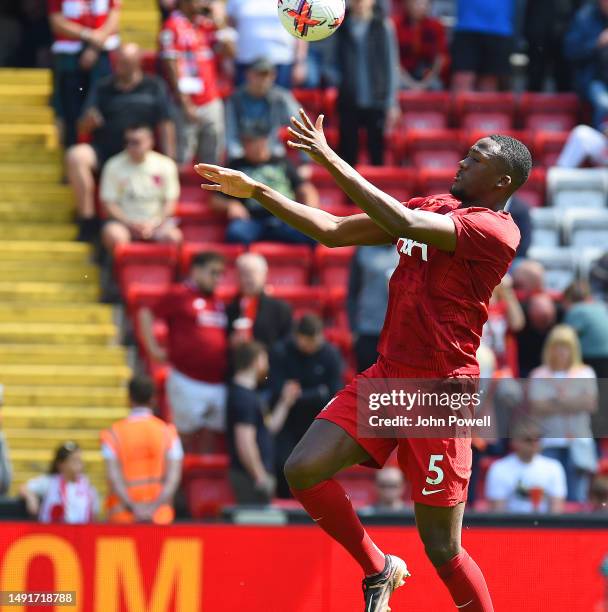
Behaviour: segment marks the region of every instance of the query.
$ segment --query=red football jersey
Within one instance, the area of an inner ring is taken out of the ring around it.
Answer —
[[[196,380],[211,383],[220,383],[225,382],[227,371],[228,344],[227,339],[227,319],[223,302],[214,297],[200,293],[197,288],[189,283],[173,286],[169,291],[152,309],[155,316],[165,321],[168,327],[168,344],[169,360],[172,366],[181,373]]]
[[[407,238],[397,239],[396,244],[400,259],[389,283],[389,299],[385,321],[378,347],[379,352],[388,359],[439,377],[459,375],[478,375],[479,369],[476,357],[483,326],[488,316],[488,304],[493,291],[507,271],[520,241],[520,232],[509,213],[478,207],[458,208],[462,203],[449,194],[421,198],[415,198],[404,204],[409,208],[450,215],[455,223],[457,238],[456,248],[453,254]]]

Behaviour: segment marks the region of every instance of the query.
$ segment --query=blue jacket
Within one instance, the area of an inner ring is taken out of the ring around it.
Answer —
[[[587,99],[590,82],[599,77],[603,77],[603,80],[608,80],[608,75],[598,75],[598,56],[597,39],[604,29],[608,28],[608,17],[602,13],[595,2],[584,6],[577,12],[564,40],[564,53],[566,58],[572,62],[575,73],[575,84],[579,93]]]

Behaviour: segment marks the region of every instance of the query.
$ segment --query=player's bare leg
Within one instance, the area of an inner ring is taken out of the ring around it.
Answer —
[[[370,459],[366,451],[348,434],[340,426],[325,420],[315,420],[286,462],[284,469],[287,480],[293,493],[316,523],[330,536],[344,546],[361,566],[365,575],[363,583],[366,612],[387,612],[390,595],[409,574],[404,562],[397,557],[386,555],[374,544],[361,523],[344,488],[331,478],[341,470]]]
[[[436,507],[415,503],[415,514],[418,531],[424,544],[426,553],[451,595],[457,608],[469,612],[493,612],[493,606],[485,579],[480,569],[475,562],[461,546],[462,523],[465,504],[461,503],[453,507]]]

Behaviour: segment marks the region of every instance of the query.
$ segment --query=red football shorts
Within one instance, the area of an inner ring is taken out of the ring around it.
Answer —
[[[355,377],[345,388],[337,393],[316,418],[327,420],[341,427],[367,452],[371,459],[365,465],[376,468],[382,468],[393,451],[397,447],[397,457],[399,465],[411,484],[413,501],[427,505],[447,507],[466,501],[471,470],[472,454],[470,438],[405,438],[359,437],[357,429],[357,383],[366,379],[383,378],[417,379],[430,378],[429,372],[409,369],[391,362],[380,356],[379,360],[369,368]]]

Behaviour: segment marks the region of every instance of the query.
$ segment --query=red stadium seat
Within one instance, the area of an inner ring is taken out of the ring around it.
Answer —
[[[116,277],[123,295],[127,294],[128,285],[135,283],[159,286],[169,286],[174,279],[177,260],[178,250],[175,245],[150,243],[131,243],[124,245],[118,245],[114,252],[114,268]]]
[[[185,242],[223,242],[225,238],[226,227],[227,221],[225,216],[212,210],[212,209],[203,203],[189,201],[178,205],[176,213],[180,221],[180,226]]]
[[[325,170],[319,166],[314,166],[311,179],[316,188],[319,193],[320,204],[322,208],[326,209],[327,205],[342,204],[346,201],[346,197],[343,191],[339,188],[331,175]]]
[[[278,286],[269,288],[268,293],[276,298],[284,300],[291,305],[293,312],[294,318],[299,318],[304,314],[312,312],[324,318],[327,304],[326,289],[317,286],[313,287],[309,286]]]
[[[315,255],[315,266],[316,274],[319,284],[329,288],[338,286],[343,287],[347,287],[351,260],[355,251],[354,247],[329,248],[321,245],[316,248]]]
[[[513,93],[467,92],[460,92],[455,99],[455,109],[458,125],[466,129],[477,129],[493,133],[512,128],[514,124],[515,108],[515,97]]]
[[[359,165],[357,169],[365,178],[377,187],[400,201],[407,201],[412,195],[414,179],[414,172],[409,168],[384,166],[380,167]]]
[[[519,105],[522,118],[522,124],[525,129],[536,131],[555,132],[569,131],[579,123],[580,109],[580,102],[577,95],[573,93],[559,94],[550,94],[526,92],[522,94]]]
[[[444,169],[426,168],[419,171],[417,189],[419,194],[424,196],[448,193],[454,181],[455,176],[457,172],[457,168],[448,168]]]
[[[346,300],[347,300],[347,286],[337,286],[330,288],[326,288],[326,307],[327,315],[326,320],[328,325],[337,329],[346,330],[350,329],[349,325]]]
[[[523,187],[519,189],[516,195],[532,207],[537,207],[544,206],[546,195],[546,172],[544,168],[534,168],[527,182]]]
[[[298,102],[304,109],[313,122],[314,122],[318,115],[323,113],[324,101],[324,95],[322,90],[314,89],[296,89],[292,89],[292,94]]]
[[[179,270],[181,277],[186,277],[188,273],[192,259],[195,255],[202,252],[211,251],[219,253],[225,258],[226,264],[225,272],[219,284],[220,287],[224,287],[235,288],[238,284],[238,279],[235,264],[236,259],[247,250],[243,245],[237,245],[221,243],[200,242],[183,243],[180,260]]]
[[[447,128],[449,124],[451,97],[448,92],[426,92],[404,91],[399,93],[399,104],[402,114],[399,123],[398,129],[408,130],[412,129],[419,130],[434,130]]]
[[[250,251],[264,256],[268,263],[268,284],[272,286],[296,286],[307,285],[310,280],[312,257],[312,248],[305,245],[290,245],[278,243],[260,242],[251,245]]]
[[[547,132],[543,131],[536,134],[534,150],[536,154],[536,163],[543,166],[548,167],[554,166],[569,136],[569,132]]]
[[[360,508],[364,506],[369,506],[375,503],[377,496],[375,488],[375,472],[368,468],[361,466],[354,466],[338,473],[334,477],[344,488],[348,494],[353,504],[356,508]]]
[[[458,130],[427,130],[423,131],[413,130],[407,133],[405,139],[405,149],[412,164],[417,168],[455,168],[466,150],[466,146],[463,142],[463,133]]]

